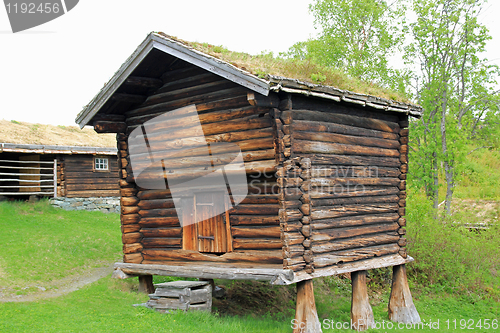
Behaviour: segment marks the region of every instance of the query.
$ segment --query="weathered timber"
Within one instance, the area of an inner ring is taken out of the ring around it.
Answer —
[[[169,228],[144,228],[140,229],[140,231],[144,237],[152,238],[157,237],[172,237],[177,238],[175,237],[180,237],[182,232],[182,228],[178,227],[173,227]]]
[[[166,209],[175,208],[174,200],[170,198],[165,198],[167,199],[160,199],[144,200],[140,200],[138,204],[138,208],[139,207],[143,210],[162,209]]]
[[[284,246],[289,246],[293,245],[302,244],[305,239],[305,237],[299,232],[289,232],[282,234],[282,242]]]
[[[399,243],[400,239],[400,235],[395,232],[384,232],[386,233],[377,234],[363,235],[351,238],[341,239],[335,241],[319,242],[313,242],[311,246],[311,250],[315,253],[324,253],[328,252],[344,250],[349,249],[360,247],[365,247],[377,245],[396,243],[401,246]]]
[[[142,234],[139,232],[131,232],[133,233],[128,233],[122,234],[122,243],[125,244],[130,244],[140,242],[142,238]]]
[[[167,199],[171,198],[171,193],[169,189],[165,189],[167,190],[142,190],[137,193],[137,197],[142,200],[140,201],[146,200],[163,199]]]
[[[278,197],[280,201],[285,201],[296,200],[300,199],[303,195],[303,193],[299,188],[295,187],[289,187],[285,188],[282,188],[278,194]]]
[[[241,227],[233,226],[231,229],[233,237],[254,238],[280,238],[281,234],[279,226],[269,226],[247,227]]]
[[[141,243],[142,243],[144,248],[157,248],[170,247],[179,248],[181,245],[181,238],[143,238]]]
[[[155,288],[153,284],[153,279],[152,275],[142,275],[138,277],[139,283],[138,291],[139,293],[152,294],[155,292]]]
[[[297,283],[297,288],[296,311],[292,327],[294,333],[317,333],[322,332],[320,322],[317,313],[315,303],[313,287],[313,280],[308,280]]]
[[[136,223],[134,224],[125,224],[121,225],[121,228],[122,234],[132,233],[135,232],[139,232],[141,227],[137,224]]]
[[[402,174],[398,168],[389,168],[373,166],[345,166],[341,165],[339,166],[313,166],[310,170],[308,178],[323,178],[336,177],[334,178],[343,177],[353,177],[368,178],[390,177],[397,178]]]
[[[399,140],[399,135],[394,133],[378,131],[359,127],[339,124],[316,121],[299,120],[295,120],[289,127],[293,131],[306,131],[315,132],[334,133],[344,135],[356,136],[366,138],[364,137],[368,137],[376,139],[387,140]]]
[[[140,210],[140,208],[136,206],[121,206],[121,214],[125,215],[130,214],[135,214],[139,212]]]
[[[276,195],[249,195],[245,197],[245,199],[239,204],[277,204],[280,202],[279,201]]]
[[[314,255],[314,265],[319,268],[322,267],[346,263],[370,258],[383,256],[398,253],[400,247],[396,244],[387,244],[385,245],[380,245],[368,247],[326,253],[318,254]]]
[[[173,216],[169,217],[161,217],[141,218],[138,224],[145,228],[169,227],[173,227],[180,226],[180,224],[179,220],[177,216]]]
[[[310,158],[313,165],[337,165],[368,166],[396,167],[400,167],[401,163],[399,159],[395,157],[373,156],[346,155],[332,154],[300,154],[302,156]]]
[[[230,224],[234,226],[243,225],[279,225],[279,217],[276,215],[272,215],[268,216],[262,215],[255,216],[251,215],[238,215],[230,214]]]
[[[139,264],[143,261],[143,258],[141,253],[133,253],[129,254],[124,254],[123,259],[124,263]]]
[[[390,157],[399,157],[400,155],[399,151],[395,149],[387,149],[383,148],[354,145],[350,145],[338,143],[301,140],[296,139],[294,142],[293,152],[297,154],[328,154],[351,155]]]
[[[130,244],[124,244],[123,247],[123,253],[125,254],[136,253],[141,252],[143,248],[142,244],[138,243],[134,243]]]
[[[362,331],[374,327],[375,323],[372,309],[369,303],[366,281],[367,270],[352,272],[351,274],[352,286],[351,309],[351,328],[357,331]]]
[[[120,199],[120,204],[123,206],[135,206],[141,201],[136,197],[124,197]]]
[[[348,125],[352,126],[354,123],[357,128],[358,127],[399,134],[400,128],[398,123],[377,119],[355,116],[350,115],[316,111],[302,110],[293,110],[291,111],[282,111],[281,118],[285,124],[290,124],[292,118],[295,122],[297,120],[316,121]]]
[[[100,120],[102,121],[95,121],[93,126],[95,131],[98,133],[124,133],[127,129],[127,124],[124,122],[118,122],[104,121]]]
[[[280,264],[283,262],[281,250],[254,250],[236,251],[230,252],[220,255],[205,253],[201,253],[195,250],[162,249],[144,249],[142,252],[145,260],[158,260],[183,262],[185,261],[190,262],[195,261],[202,262],[225,263],[250,262],[268,264]]]
[[[334,228],[351,227],[368,225],[372,224],[387,223],[391,223],[400,220],[400,217],[398,213],[384,213],[380,214],[361,215],[336,218],[323,219],[319,220],[314,220],[312,224],[315,230],[318,230]]]
[[[150,275],[169,276],[188,277],[197,276],[200,278],[225,279],[252,280],[259,280],[270,281],[274,284],[289,284],[293,279],[293,272],[289,270],[285,270],[279,265],[263,265],[259,268],[250,267],[243,265],[239,265],[235,271],[235,266],[214,265],[211,263],[185,266],[181,265],[176,266],[172,265],[134,264],[122,263],[115,263],[114,268],[123,272],[128,275]]]
[[[286,222],[295,221],[300,221],[303,216],[302,212],[298,209],[280,209],[279,212],[280,221]]]
[[[398,203],[378,203],[374,204],[367,204],[351,205],[335,206],[317,207],[313,207],[310,216],[315,220],[340,217],[352,215],[372,214],[377,213],[387,213],[396,212],[400,209]]]
[[[413,302],[407,279],[406,268],[404,264],[393,266],[393,274],[391,292],[388,309],[389,319],[396,322],[413,324],[420,323],[420,317]]]
[[[249,250],[272,249],[282,249],[282,243],[280,239],[276,239],[274,238],[270,239],[248,238],[234,238],[233,241],[233,249]]]
[[[127,86],[135,87],[139,87],[151,89],[155,90],[161,87],[163,84],[162,80],[154,78],[146,77],[130,76],[125,79],[125,80],[123,84]]]
[[[132,214],[128,215],[121,215],[120,220],[121,218],[121,223],[124,225],[129,224],[133,224],[139,222],[140,220],[141,219],[139,214]]]
[[[400,218],[398,219],[398,223],[401,227],[405,227],[406,225],[406,219],[404,218]]]
[[[302,224],[300,221],[294,221],[292,222],[282,223],[281,222],[280,227],[283,232],[300,232],[300,229],[301,231],[303,225]]]
[[[236,215],[271,215],[278,214],[279,208],[279,204],[239,204],[239,205],[230,209],[229,213]]]
[[[311,237],[314,242],[331,241],[337,241],[337,239],[354,237],[364,235],[379,233],[390,232],[398,230],[401,227],[395,222],[387,223],[373,224],[365,226],[324,229],[320,231],[316,230]]]
[[[308,193],[309,197],[314,200],[315,199],[344,198],[351,197],[375,196],[390,195],[400,193],[400,190],[396,187],[367,186],[349,186],[345,185],[340,189],[337,187],[330,188],[326,187],[322,188],[312,188]]]
[[[355,204],[378,203],[391,203],[400,202],[399,198],[396,194],[388,196],[374,196],[358,197],[344,198],[322,199],[315,199],[311,200],[313,206],[317,207],[318,206],[327,206],[344,205]]]
[[[304,254],[305,249],[303,245],[299,244],[295,245],[287,246],[284,246],[282,249],[282,254],[283,258],[291,258],[301,256],[305,255]]]
[[[278,107],[280,102],[280,100],[277,94],[273,93],[271,93],[267,96],[254,92],[248,92],[247,95],[248,102],[252,105],[256,106],[267,107]]]
[[[171,208],[167,209],[157,209],[143,210],[139,210],[135,213],[139,213],[140,216],[141,214],[141,217],[177,217],[177,210],[174,208]]]
[[[377,138],[369,137],[362,137],[347,135],[331,133],[320,132],[298,131],[293,134],[293,140],[315,141],[320,142],[332,142],[342,144],[357,146],[362,146],[396,150],[398,149],[402,152],[403,146],[401,146],[399,141],[395,140],[389,140]]]

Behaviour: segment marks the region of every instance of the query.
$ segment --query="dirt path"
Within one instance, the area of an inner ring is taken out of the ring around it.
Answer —
[[[67,277],[52,283],[54,285],[59,289],[36,292],[25,295],[18,295],[14,296],[8,295],[3,295],[0,291],[0,302],[31,302],[46,299],[57,297],[64,295],[77,290],[106,276],[112,273],[113,269],[113,264],[108,264],[107,266],[96,268],[88,271],[87,273],[76,276]]]

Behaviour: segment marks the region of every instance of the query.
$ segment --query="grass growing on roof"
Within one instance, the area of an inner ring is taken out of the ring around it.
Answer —
[[[407,98],[397,93],[381,87],[377,84],[353,78],[341,71],[320,65],[308,60],[291,59],[279,57],[275,57],[272,52],[263,52],[259,55],[250,55],[246,53],[231,51],[222,46],[218,46],[205,43],[184,41],[160,32],[159,34],[177,41],[193,48],[197,50],[229,63],[262,78],[268,74],[296,79],[302,81],[334,87],[345,90],[404,102],[408,102]]]

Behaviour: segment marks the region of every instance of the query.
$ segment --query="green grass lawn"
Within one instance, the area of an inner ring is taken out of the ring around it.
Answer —
[[[228,289],[228,300],[214,300],[214,313],[186,313],[160,314],[146,308],[132,306],[146,301],[148,296],[137,293],[137,280],[115,280],[108,276],[79,290],[59,297],[32,302],[0,303],[0,332],[106,332],[110,331],[131,332],[157,331],[164,332],[291,332],[291,322],[294,312],[294,286],[271,286],[261,282],[227,281],[215,281]],[[117,214],[104,214],[99,212],[67,211],[54,209],[43,201],[38,203],[0,203],[0,217],[2,229],[0,267],[0,293],[11,292],[17,294],[41,292],[34,287],[57,288],[57,283],[69,276],[77,276],[102,265],[119,259],[121,254],[119,218]],[[480,319],[500,319],[500,302],[486,293],[463,292],[454,293],[445,288],[441,291],[436,285],[430,286],[416,285],[411,281],[415,305],[425,323],[440,321],[439,330],[427,327],[402,331],[435,332],[491,332],[500,331],[476,327]],[[340,331],[335,326],[337,322],[344,323],[350,321],[350,280],[342,277],[330,277],[315,280],[316,302],[320,319],[325,324],[323,332]],[[370,273],[370,297],[376,321],[381,325],[387,325],[387,302],[389,297],[388,272],[381,270]],[[460,329],[461,323],[466,323],[469,328],[471,320],[475,323],[473,329]],[[367,332],[388,332],[392,331],[385,326]],[[156,282],[167,281],[167,277],[155,277]],[[457,331],[452,320],[456,320]]]

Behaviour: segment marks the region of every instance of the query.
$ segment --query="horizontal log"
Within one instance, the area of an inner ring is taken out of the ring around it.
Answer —
[[[165,189],[167,190],[142,190],[137,193],[137,197],[142,200],[166,199],[172,198],[171,197],[171,193],[169,189]]]
[[[154,78],[146,77],[130,76],[125,79],[125,80],[123,84],[127,86],[136,87],[146,88],[155,90],[161,87],[163,84],[162,80]]]
[[[121,188],[119,192],[122,197],[132,197],[136,195],[138,191],[136,188]]]
[[[369,166],[396,167],[400,167],[401,163],[399,159],[394,157],[370,156],[340,155],[332,154],[327,155],[323,154],[301,154],[301,156],[310,158],[313,165],[339,165],[362,166],[364,167]]]
[[[330,188],[326,187],[322,188],[312,188],[308,194],[311,200],[318,199],[342,198],[349,197],[377,196],[382,195],[389,195],[396,194],[400,192],[397,187],[366,186],[365,185],[356,187],[357,186],[343,186],[341,189],[337,188]]]
[[[140,208],[136,206],[121,206],[121,214],[125,215],[130,214],[135,214],[139,212],[140,210]]]
[[[340,165],[338,166],[314,166],[310,169],[308,174],[310,178],[327,178],[331,177],[335,178],[344,177],[376,178],[383,177],[388,177],[397,178],[402,174],[398,168],[390,168],[374,166],[350,166]],[[302,174],[304,178],[304,171]]]
[[[296,187],[290,187],[286,188],[282,188],[279,193],[278,196],[279,200],[283,201],[288,200],[297,200],[301,198],[304,194],[300,188]]]
[[[334,218],[353,215],[375,214],[378,213],[387,213],[398,212],[399,207],[397,203],[380,203],[376,204],[368,204],[350,205],[313,207],[310,214],[313,220],[317,220],[330,218]]]
[[[67,190],[66,195],[66,197],[70,198],[79,197],[116,197],[120,196],[120,192],[117,190],[101,190],[79,191],[71,191]]]
[[[123,206],[136,206],[140,201],[137,197],[133,196],[134,197],[124,197],[120,199],[120,204]]]
[[[186,262],[198,261],[199,262],[230,263],[247,262],[251,263],[272,264],[280,264],[284,261],[281,256],[282,252],[279,250],[265,250],[261,251],[257,250],[235,251],[219,255],[208,254],[190,250],[164,249],[147,249],[143,250],[144,260],[162,260]]]
[[[290,232],[286,233],[283,233],[282,237],[282,241],[284,246],[290,246],[295,245],[302,244],[305,238],[300,232]]]
[[[354,237],[358,236],[378,233],[382,233],[395,231],[399,229],[399,225],[394,222],[392,223],[384,223],[353,227],[335,228],[331,229],[315,230],[312,236],[310,237],[313,243],[316,242],[332,241],[333,240],[337,241],[337,239]]]
[[[177,211],[174,207],[169,209],[160,209],[142,210],[138,210],[138,214],[142,217],[177,217]]]
[[[299,208],[300,207],[303,205],[302,201],[298,200],[290,200],[286,201],[282,201],[280,204],[280,208],[285,209]]]
[[[268,216],[262,215],[238,215],[230,214],[230,223],[232,226],[245,225],[278,225],[280,224],[278,215],[272,215]]]
[[[300,221],[303,216],[302,212],[298,209],[280,209],[279,212],[280,221],[285,222],[296,221]]]
[[[237,249],[244,250],[249,250],[272,249],[282,249],[282,243],[280,239],[274,239],[276,238],[269,239],[247,238],[234,238],[233,241],[233,247],[236,251]]]
[[[144,249],[149,248],[166,248],[164,247],[171,248],[169,247],[177,248],[181,246],[181,243],[182,239],[180,238],[143,238],[141,242],[143,245]]]
[[[66,183],[66,190],[69,191],[83,191],[104,190],[114,190],[118,191],[120,189],[119,188],[118,184],[114,183],[115,184],[70,184]]]
[[[314,266],[319,268],[322,267],[336,265],[375,257],[379,257],[387,255],[394,254],[399,252],[400,248],[397,244],[390,244],[386,245],[382,245],[342,251],[318,254],[314,256]]]
[[[122,234],[122,243],[125,244],[139,243],[140,242],[142,238],[142,234],[138,232],[132,232],[134,233]]]
[[[300,131],[308,131],[328,133],[334,133],[353,136],[364,137],[377,138],[385,140],[398,140],[400,135],[393,133],[380,131],[353,126],[319,121],[295,120],[294,118],[293,124],[289,126],[293,132]]]
[[[346,217],[315,220],[312,221],[312,224],[315,230],[318,230],[334,228],[351,227],[367,225],[371,224],[384,223],[389,223],[398,221],[400,218],[398,213],[384,213],[382,214],[374,214],[366,215],[350,216]]]
[[[279,204],[249,204],[245,205],[240,203],[239,205],[230,209],[229,212],[230,214],[239,215],[277,215],[279,211]]]
[[[296,245],[286,246],[283,247],[282,252],[283,258],[291,258],[301,256],[304,254],[305,249],[303,245],[299,244]]]
[[[124,244],[123,247],[123,253],[125,254],[136,253],[141,252],[143,248],[141,243],[133,243],[131,244]]]
[[[346,188],[354,187],[358,186],[358,190],[363,190],[363,185],[370,186],[400,186],[401,182],[400,178],[392,178],[386,177],[382,178],[360,177],[341,177],[337,178],[313,178],[309,180],[304,181],[301,188],[305,191],[315,188],[319,188],[325,191],[332,192],[339,192],[339,193],[344,191],[344,185]]]
[[[400,128],[398,123],[383,120],[357,116],[327,112],[303,110],[294,110],[292,111],[282,111],[281,118],[284,124],[291,124],[293,119],[294,121],[299,120],[316,121],[339,124],[347,125],[376,130],[385,132],[396,133],[400,133]]]
[[[125,254],[123,257],[124,264],[125,263],[136,264],[140,264],[143,260],[142,254],[140,253],[133,253],[129,254]]]
[[[303,181],[301,178],[277,178],[277,182],[280,187],[286,187],[284,188],[293,187],[299,187],[302,185]]]
[[[124,234],[128,233],[139,232],[140,230],[140,225],[136,224],[124,224],[122,225],[121,226],[121,232]]]
[[[277,195],[247,195],[243,201],[239,204],[278,204],[279,202]]]
[[[283,223],[280,225],[282,232],[300,232],[303,226],[303,224],[299,221],[295,221],[291,222]]]
[[[369,156],[392,157],[399,157],[400,153],[398,150],[373,147],[369,147],[356,145],[351,145],[328,142],[324,142],[301,140],[296,139],[292,148],[294,153],[299,154],[327,154],[350,155]]]
[[[143,235],[144,237],[151,238],[163,237],[168,238],[176,238],[181,237],[182,232],[182,228],[178,227],[172,227],[170,228],[141,228],[140,231]]]
[[[395,232],[388,232],[379,234],[365,235],[360,236],[351,238],[343,239],[327,242],[313,242],[311,246],[311,250],[315,253],[324,253],[328,252],[344,250],[348,249],[355,248],[367,247],[377,245],[396,243],[400,240],[400,236]]]
[[[232,226],[231,233],[234,238],[280,238],[281,234],[280,227],[278,226],[266,226],[250,227]]]
[[[141,227],[146,228],[170,227],[176,227],[181,225],[177,216],[174,217],[145,217],[140,219],[139,224]]]
[[[175,208],[174,201],[173,199],[169,198],[167,199],[161,199],[143,200],[139,200],[141,201],[137,204],[142,210],[161,209],[166,209]]]
[[[127,128],[127,123],[123,122],[101,121],[103,120],[99,121],[95,121],[93,125],[94,129],[97,133],[122,133],[126,132]]]
[[[335,143],[356,146],[362,146],[378,148],[391,149],[400,149],[401,152],[403,152],[403,146],[401,146],[399,141],[395,140],[389,140],[370,137],[362,137],[347,135],[331,133],[319,132],[310,132],[298,131],[293,134],[293,140],[301,140],[315,142],[320,142]]]
[[[139,214],[133,214],[129,215],[121,215],[120,220],[121,218],[121,223],[125,225],[126,224],[132,224],[137,223],[139,222],[141,218]]]
[[[312,206],[327,206],[344,205],[355,204],[378,203],[392,203],[399,202],[400,200],[398,195],[394,194],[395,195],[383,196],[375,196],[357,197],[343,198],[321,199],[312,199]]]

